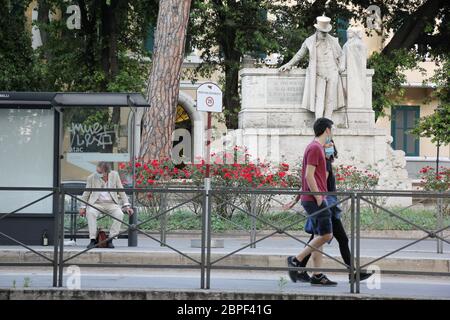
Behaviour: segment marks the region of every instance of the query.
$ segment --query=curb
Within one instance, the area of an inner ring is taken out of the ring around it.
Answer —
[[[431,299],[428,297],[413,297],[391,296],[360,294],[341,294],[307,293],[259,292],[246,292],[207,290],[168,290],[160,289],[156,290],[132,289],[93,289],[73,290],[62,288],[27,288],[25,289],[0,289],[0,300],[135,300],[237,300],[418,300]],[[449,299],[431,298],[434,300],[447,300]]]

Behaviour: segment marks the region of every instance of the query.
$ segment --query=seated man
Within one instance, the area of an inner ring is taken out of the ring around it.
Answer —
[[[82,196],[82,200],[94,206],[100,210],[112,216],[118,220],[113,219],[109,234],[110,239],[107,243],[107,248],[115,248],[111,240],[119,234],[122,220],[124,215],[122,211],[123,207],[129,215],[133,215],[133,210],[130,206],[127,195],[123,192],[93,191],[85,191]],[[87,179],[86,188],[123,188],[119,175],[116,171],[112,171],[108,162],[99,162],[96,169],[96,172],[90,175]],[[80,215],[87,217],[89,232],[90,244],[86,247],[91,248],[96,246],[97,228],[97,219],[101,213],[96,209],[91,206],[87,206],[83,204],[79,211]],[[123,204],[122,208],[119,205],[119,195]]]

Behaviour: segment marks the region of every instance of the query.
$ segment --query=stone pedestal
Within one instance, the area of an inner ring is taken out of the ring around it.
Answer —
[[[314,114],[305,109],[301,108],[305,78],[305,69],[295,69],[288,72],[280,73],[277,69],[259,68],[244,68],[240,72],[242,91],[242,106],[239,116],[239,128],[288,128],[311,127],[314,120]],[[335,111],[332,118],[337,128],[366,129],[375,127],[375,117],[372,109],[371,86],[373,73],[373,69],[367,69],[367,91],[365,96],[357,101],[347,101],[348,107]],[[347,92],[346,73],[342,77],[343,86]]]
[[[245,68],[240,71],[242,99],[242,106],[239,115],[239,129],[229,133],[225,138],[228,145],[246,145],[249,149],[249,153],[259,158],[275,162],[284,161],[291,163],[299,161],[306,146],[314,137],[312,126],[315,119],[313,113],[301,107],[305,77],[305,70],[297,69],[284,73],[279,73],[277,69],[259,68]],[[335,123],[334,137],[339,155],[337,164],[355,165],[360,168],[368,166],[376,167],[381,172],[379,189],[411,189],[411,183],[407,176],[405,159],[403,151],[393,151],[390,145],[391,138],[385,130],[376,128],[374,111],[372,109],[371,89],[373,70],[367,69],[367,91],[365,96],[355,101],[347,101],[347,107],[333,112],[332,119]],[[411,199],[402,198],[395,201],[404,204],[410,203]],[[346,86],[346,74],[342,78],[345,90],[352,90]]]

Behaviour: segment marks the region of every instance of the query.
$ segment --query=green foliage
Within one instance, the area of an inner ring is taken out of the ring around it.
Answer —
[[[241,64],[242,58],[246,55],[256,58],[262,58],[267,52],[273,52],[278,48],[272,23],[267,18],[267,13],[271,6],[272,1],[248,0],[243,1],[227,0],[215,0],[213,1],[193,1],[187,39],[188,46],[201,50],[201,58],[205,61],[191,76],[191,80],[195,81],[198,76],[210,75],[215,71],[223,72],[225,76],[223,80],[224,102],[224,114],[228,128],[237,128],[237,114],[240,109],[238,74]]]
[[[102,91],[122,92],[127,91],[140,92],[144,90],[146,77],[149,69],[149,59],[144,47],[144,39],[146,35],[148,25],[157,14],[154,1],[133,1],[116,2],[114,26],[109,27],[116,30],[116,43],[111,43],[113,35],[104,31],[110,23],[101,16],[104,9],[101,2],[93,2],[81,5],[82,25],[80,30],[68,30],[66,24],[66,15],[62,14],[62,19],[36,23],[42,32],[47,34],[46,40],[38,50],[41,65],[40,74],[46,90],[61,91],[97,92]],[[51,3],[53,11],[65,12],[69,4],[62,0],[53,0]],[[105,46],[112,46],[116,47],[105,57]],[[117,71],[107,64],[113,64],[113,57],[117,57]]]
[[[10,1],[4,0],[0,0],[0,7],[2,11],[0,15],[0,90],[7,91],[35,90],[39,84],[34,76],[33,70],[35,62],[35,57],[32,50],[31,43],[31,34],[26,30],[25,17],[24,12],[30,1],[28,0],[15,0],[13,5],[9,6]]]
[[[385,116],[385,110],[389,109],[401,99],[405,92],[404,88],[401,87],[406,81],[405,70],[415,69],[419,69],[418,64],[420,57],[412,51],[402,50],[398,50],[387,56],[381,53],[374,52],[368,60],[368,68],[373,68],[375,71],[372,84],[372,107],[375,112],[376,119],[381,116]]]
[[[440,106],[436,109],[434,113],[426,117],[422,117],[417,126],[412,131],[412,133],[418,136],[430,138],[433,143],[438,143],[441,145],[446,145],[450,143],[450,58],[447,54],[443,59],[441,66],[430,80],[436,84],[436,89],[434,91],[432,96],[438,99]]]
[[[361,210],[361,226],[362,230],[415,230],[414,226],[403,221],[383,211],[376,213],[369,207],[363,207]],[[292,225],[289,229],[291,231],[304,231],[304,220],[300,221],[301,217],[297,213],[289,212],[270,212],[262,214],[256,222],[256,230],[271,230],[272,228],[267,223],[277,226],[281,228]],[[245,214],[240,212],[235,214],[228,220],[223,218],[213,212],[211,223],[213,232],[223,232],[251,230],[251,217]],[[192,214],[192,212],[179,210],[167,215],[167,230],[171,231],[184,230],[201,230],[201,216]],[[435,210],[431,208],[427,209],[415,209],[413,208],[402,210],[404,208],[389,208],[394,212],[398,212],[399,216],[425,228],[434,229],[437,221]],[[143,230],[159,230],[160,226],[160,220],[153,219],[143,225]],[[153,211],[143,211],[139,213],[139,221],[145,221],[155,214]],[[104,228],[108,228],[111,222],[110,218],[99,220],[100,227]],[[450,224],[450,216],[444,216],[444,225]],[[344,212],[342,219],[349,219],[348,212]]]
[[[450,103],[442,106],[436,111],[432,114],[428,116],[422,118],[418,124],[411,132],[422,137],[426,137],[431,138],[432,143],[438,143],[441,145],[447,145],[450,141]]]

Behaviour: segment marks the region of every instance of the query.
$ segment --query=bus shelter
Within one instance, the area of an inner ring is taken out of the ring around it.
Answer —
[[[135,128],[140,126],[135,122],[135,109],[141,107],[150,107],[141,93],[68,93],[46,92],[0,92],[0,245],[14,245],[20,242],[27,245],[40,245],[44,236],[48,237],[48,245],[53,243],[55,218],[58,208],[56,194],[50,195],[52,188],[57,188],[65,183],[71,185],[83,182],[94,169],[97,161],[110,161],[116,170],[119,163],[134,160],[136,155]],[[129,186],[133,187],[132,178]]]

